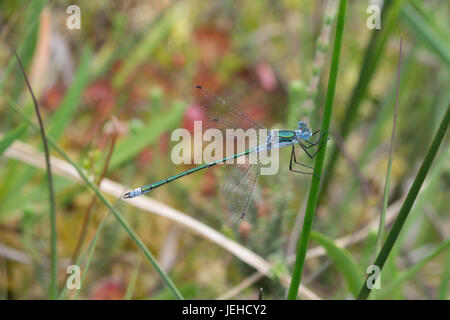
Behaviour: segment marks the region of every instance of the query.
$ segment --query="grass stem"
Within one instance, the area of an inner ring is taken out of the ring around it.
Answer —
[[[417,196],[434,159],[438,151],[447,130],[450,119],[450,105],[448,105],[447,110],[435,135],[432,143],[418,172],[396,219],[389,234],[374,263],[374,265],[378,266],[381,271],[398,237],[414,203]],[[366,299],[369,295],[371,291],[367,285],[368,276],[362,287],[358,296],[358,299]]]
[[[404,0],[399,0],[395,1],[385,1],[381,14],[381,21],[383,21],[383,26],[381,30],[373,32],[365,53],[358,80],[354,88],[344,114],[344,118],[341,123],[339,128],[341,136],[345,140],[350,133],[353,125],[357,117],[357,113],[368,87],[371,80],[378,69],[377,67],[385,49],[387,41],[393,30],[396,26],[402,4]],[[339,151],[337,147],[331,147],[329,156],[327,162],[327,166],[325,170],[328,174],[323,177],[319,202],[321,202],[321,198],[327,193],[327,189],[335,168],[339,155]]]
[[[327,92],[321,131],[324,135],[325,142],[323,147],[318,153],[316,157],[312,179],[302,231],[298,246],[296,260],[287,298],[292,301],[297,298],[298,289],[300,285],[302,272],[304,264],[311,230],[312,222],[317,203],[320,184],[320,177],[322,173],[326,150],[326,142],[328,138],[333,102],[335,93],[341,47],[345,20],[345,15],[347,4],[347,0],[341,0],[339,4],[337,23],[332,57]]]
[[[57,239],[56,216],[53,181],[50,160],[49,150],[46,136],[43,122],[38,104],[21,60],[16,51],[14,51],[15,56],[19,65],[34,104],[35,110],[39,125],[39,129],[43,143],[44,149],[47,177],[49,190],[50,218],[50,230],[51,234],[50,247],[51,255],[49,299],[56,299],[58,287],[58,268],[57,245]]]
[[[95,193],[99,198],[111,212],[133,240],[143,252],[147,259],[151,263],[177,299],[183,299],[181,294],[166,273],[162,269],[157,261],[140,238],[128,224],[121,214],[113,206],[87,176],[83,170],[65,153],[51,137],[47,137],[48,142],[63,158],[65,160],[74,167],[81,178]],[[24,119],[29,126],[38,131],[39,129],[28,117],[10,97],[0,91],[0,97],[20,116]]]
[[[378,253],[381,247],[383,237],[385,222],[385,217],[388,204],[389,192],[390,187],[391,171],[393,158],[393,154],[394,142],[396,128],[398,108],[398,104],[400,83],[401,64],[402,54],[402,38],[400,38],[399,58],[398,62],[397,79],[397,87],[396,92],[394,113],[393,124],[390,145],[388,165],[385,182],[383,201],[381,213],[378,233],[376,245],[376,249],[375,254],[379,254]]]

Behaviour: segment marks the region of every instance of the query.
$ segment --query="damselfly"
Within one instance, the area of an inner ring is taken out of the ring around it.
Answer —
[[[299,121],[296,130],[270,130],[250,118],[231,105],[202,86],[197,85],[188,90],[187,97],[190,102],[198,106],[208,116],[211,126],[223,131],[227,129],[237,129],[245,127],[255,129],[259,136],[259,141],[264,141],[261,145],[230,155],[218,160],[207,163],[151,184],[142,186],[124,194],[124,198],[129,199],[145,194],[168,183],[215,165],[227,162],[232,159],[247,158],[251,155],[259,152],[290,146],[292,147],[289,169],[293,172],[305,174],[313,174],[312,167],[297,161],[294,146],[299,145],[307,156],[312,159],[323,145],[322,141],[323,134],[314,142],[310,140],[321,131],[312,132],[305,121]],[[228,213],[238,221],[242,219],[247,211],[255,184],[260,171],[260,164],[241,159],[241,161],[234,165],[231,173],[227,175],[226,180],[222,188],[222,193],[225,199]],[[294,163],[303,167],[303,170],[297,170],[292,167]],[[316,150],[310,148],[318,146]]]

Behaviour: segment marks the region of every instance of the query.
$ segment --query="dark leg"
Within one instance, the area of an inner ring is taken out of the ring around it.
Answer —
[[[294,144],[292,147],[290,162],[290,166],[289,167],[290,171],[298,173],[307,174],[312,174],[312,172],[305,172],[296,170],[292,168],[294,162],[303,166],[313,169],[313,168],[310,167],[301,163],[297,162],[295,154]]]
[[[302,163],[298,162],[296,159],[294,146],[293,144],[292,149],[290,163],[289,170],[290,168],[290,171],[297,173],[313,175],[319,178],[320,180],[320,176],[315,175],[313,172],[307,172],[296,170],[292,168],[293,162],[295,162],[295,163],[313,170],[314,168],[311,167]]]
[[[320,140],[321,141],[323,137],[326,133],[327,132],[325,132],[321,134],[319,138],[316,142],[311,142],[307,140],[302,140],[306,143],[308,143],[308,146],[305,145],[304,147],[307,149],[308,149],[319,144]],[[316,131],[311,135],[311,137],[315,135],[319,132],[320,132],[320,129]]]
[[[306,167],[310,169],[314,169],[313,167],[309,166],[298,161],[297,162],[295,151],[294,144],[292,147],[291,160],[292,163],[292,159],[293,157],[293,162],[299,165]]]
[[[310,145],[306,148],[309,148],[315,145],[317,145],[318,142],[316,142],[314,143],[307,140],[304,140],[305,142],[309,144]],[[320,129],[318,130],[317,130],[313,133],[312,133],[311,137],[318,133],[319,131],[320,133]],[[318,141],[320,141],[321,137],[319,137]]]
[[[309,147],[305,146],[302,142],[299,141],[299,144],[305,152],[311,159],[315,157],[318,152],[319,152],[322,147],[323,147],[324,143],[321,144],[317,150],[313,153],[312,154],[308,152]]]

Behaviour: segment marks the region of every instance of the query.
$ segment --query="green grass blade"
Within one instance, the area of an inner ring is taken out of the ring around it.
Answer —
[[[384,232],[386,211],[387,210],[389,194],[391,175],[393,156],[394,141],[397,121],[398,107],[399,92],[400,84],[401,62],[402,54],[402,38],[400,38],[399,58],[397,76],[397,86],[395,102],[393,122],[389,154],[387,172],[386,174],[384,191],[382,209],[380,219],[377,241],[376,249],[375,254],[379,254],[378,253],[381,247]]]
[[[362,252],[359,258],[359,265],[362,269],[364,268],[373,261],[373,254],[375,250],[376,246],[377,236],[377,232],[375,229],[371,229],[367,235],[366,238],[364,246],[362,250]]]
[[[136,284],[138,280],[139,272],[141,264],[141,259],[140,257],[134,268],[131,274],[129,282],[125,295],[124,300],[130,300],[133,296],[135,290]]]
[[[145,245],[140,238],[128,224],[119,211],[116,210],[113,206],[87,176],[83,170],[65,153],[51,137],[47,136],[47,141],[62,157],[76,169],[81,178],[113,214],[120,224],[127,232],[131,238],[143,252],[147,259],[151,263],[177,299],[183,299],[181,294],[168,276],[162,269],[157,261]],[[35,130],[40,130],[20,108],[15,102],[0,90],[0,96],[8,105],[14,111],[25,120],[27,124]]]
[[[94,69],[92,73],[93,78],[100,78],[113,68],[114,64],[118,61],[123,60],[127,61],[132,53],[136,51],[137,45],[142,42],[147,35],[146,32],[158,26],[162,20],[166,18],[166,15],[171,13],[173,6],[178,5],[177,1],[171,1],[163,8],[154,14],[156,15],[142,28],[128,35],[125,39],[121,39],[120,43],[116,46],[106,58],[105,57],[95,58],[96,60],[100,62],[100,66],[96,67],[96,62],[93,66]]]
[[[28,65],[31,60],[33,54],[37,39],[37,35],[39,31],[39,23],[40,15],[43,9],[47,2],[46,0],[37,0],[31,2],[25,13],[25,17],[24,17],[27,22],[28,27],[24,38],[22,44],[18,47],[17,52],[22,58],[23,63],[26,68]],[[8,77],[10,73],[13,69],[15,65],[15,60],[13,56],[9,60],[7,67],[3,70],[2,74],[2,78],[0,82],[0,90],[2,90]]]
[[[447,253],[442,276],[442,279],[439,287],[437,299],[444,300],[448,299],[448,293],[450,278],[450,249]]]
[[[119,142],[118,142],[111,159],[110,169],[113,169],[137,156],[144,148],[153,143],[159,138],[161,134],[176,127],[180,122],[186,106],[184,103],[174,103],[173,107],[170,112],[153,118],[148,125],[140,131]]]
[[[86,262],[85,267],[84,267],[80,282],[80,289],[76,291],[75,295],[73,299],[73,300],[77,300],[82,287],[85,282],[85,281],[90,264],[97,241],[100,234],[107,219],[108,215],[107,214],[102,220],[96,232],[91,244],[89,246],[88,252],[88,256]]]
[[[450,119],[450,104],[435,135],[432,143],[418,172],[403,204],[391,230],[381,250],[376,259],[374,264],[378,266],[381,271],[385,263],[408,216],[427,174],[436,155],[447,130]],[[359,294],[358,299],[366,299],[370,293],[370,289],[364,284],[361,289]]]
[[[50,161],[50,155],[47,138],[44,126],[43,121],[37,101],[30,84],[21,60],[17,53],[14,52],[16,58],[34,104],[36,116],[38,120],[39,127],[37,128],[40,133],[44,148],[47,180],[49,192],[49,205],[50,225],[51,235],[50,244],[51,258],[49,295],[50,299],[56,299],[58,284],[58,268],[57,245],[56,211],[54,192],[53,179]]]
[[[91,54],[91,50],[89,47],[85,47],[82,54],[81,61],[77,69],[72,86],[66,94],[62,103],[55,113],[51,121],[52,126],[49,131],[49,135],[56,141],[58,141],[69,123],[75,112],[76,108],[81,101],[83,92],[89,80],[89,65]]]
[[[381,15],[381,20],[383,23],[381,30],[373,31],[369,44],[366,50],[358,80],[353,90],[350,100],[344,113],[344,118],[341,123],[340,128],[340,134],[344,140],[349,134],[356,117],[357,113],[370,82],[377,70],[378,64],[383,54],[387,41],[393,30],[397,25],[397,21],[403,1],[404,0],[385,1]],[[335,146],[330,149],[330,154],[327,162],[327,166],[325,170],[328,173],[323,178],[321,190],[321,197],[325,195],[329,182],[333,174],[339,154],[339,149]]]
[[[407,270],[401,273],[385,288],[383,288],[379,291],[377,291],[377,298],[382,298],[390,295],[394,291],[399,289],[402,284],[406,281],[412,278],[423,266],[429,262],[439,254],[444,251],[450,249],[450,239],[449,239],[438,246],[434,251],[424,258],[411,267]]]
[[[140,44],[130,54],[124,62],[123,66],[115,77],[113,83],[115,87],[122,87],[129,77],[133,70],[150,57],[151,55],[163,41],[167,40],[167,35],[173,26],[174,14],[176,12],[169,12],[165,14],[153,28],[149,28],[147,33],[142,40]]]
[[[22,125],[17,128],[11,131],[4,136],[0,141],[0,157],[8,147],[25,132],[26,128],[26,125]]]
[[[86,255],[90,254],[93,249],[92,249],[96,244],[98,237],[101,232],[103,228],[108,215],[101,220],[101,221],[93,238],[89,243],[85,251],[80,254],[75,261],[75,265],[80,266],[84,260],[86,256]],[[67,290],[67,286],[64,286],[57,300],[61,300],[65,298]],[[86,262],[85,269],[84,267],[82,278],[88,266],[88,262]],[[81,279],[80,288],[79,292],[83,286],[82,285],[84,281],[85,280]]]
[[[416,199],[408,219],[402,229],[390,254],[390,257],[394,262],[397,257],[401,255],[403,246],[408,237],[408,232],[413,228],[414,222],[419,216],[423,214],[424,208],[430,198],[439,191],[441,177],[445,174],[446,170],[447,159],[450,157],[450,149],[447,149],[435,162],[428,175],[426,184]]]
[[[57,140],[59,139],[70,121],[81,98],[83,92],[88,80],[89,65],[90,59],[90,50],[87,46],[83,52],[80,65],[74,77],[73,84],[65,96],[61,105],[53,116],[52,120],[48,121],[49,127],[48,134]],[[17,179],[17,182],[7,182],[7,184],[15,184],[13,185],[5,186],[5,190],[0,190],[0,195],[4,198],[8,199],[8,202],[14,201],[11,196],[15,189],[22,189],[23,185],[30,181],[33,177],[35,172],[35,168],[27,168],[26,172],[21,172],[23,178]],[[1,207],[5,206],[2,202]]]
[[[383,139],[383,133],[387,125],[386,124],[391,117],[392,111],[392,106],[395,102],[396,93],[397,89],[395,84],[397,80],[395,79],[391,84],[392,89],[381,104],[380,108],[376,109],[377,114],[374,122],[374,126],[367,131],[367,135],[368,139],[365,141],[363,149],[357,161],[358,166],[361,171],[367,166],[375,151],[380,145],[380,143]],[[413,76],[415,57],[414,52],[410,52],[406,60],[402,58],[402,68],[399,93],[407,91],[408,85],[411,80],[415,78]],[[341,212],[348,210],[348,206],[352,204],[355,198],[358,194],[359,182],[352,174],[351,177],[352,181],[345,194],[341,199],[340,203],[336,208],[334,212],[335,216],[339,216]],[[374,251],[371,251],[372,257]],[[437,122],[436,128],[439,124]],[[399,97],[400,100],[401,95]]]
[[[448,37],[444,38],[430,25],[428,21],[415,10],[411,5],[408,4],[403,7],[402,12],[402,16],[406,21],[412,28],[414,32],[430,49],[430,51],[437,55],[449,68],[450,66],[450,47]]]
[[[0,223],[7,223],[13,220],[17,220],[21,218],[23,213],[24,213],[23,208],[24,204],[29,204],[31,207],[35,203],[42,201],[42,187],[38,186],[31,191],[20,194],[16,194],[16,196],[11,199],[6,199],[9,201],[2,201],[0,208]],[[55,175],[53,183],[54,183],[54,189],[56,196],[60,192],[76,184],[74,182],[66,178],[60,177]],[[8,174],[5,179],[14,179],[14,176],[12,177]]]
[[[335,245],[333,240],[324,235],[319,233],[320,232],[311,231],[311,238],[320,244],[327,251],[328,255],[332,258],[335,263],[337,267],[345,278],[352,294],[356,297],[361,286],[363,280],[361,276],[356,263],[348,251]]]
[[[427,22],[443,39],[446,39],[448,35],[440,24],[438,24],[438,19],[424,6],[421,0],[410,0],[409,2],[414,8]]]
[[[299,286],[300,286],[302,272],[305,260],[314,213],[316,209],[320,183],[320,177],[322,173],[326,150],[327,141],[332,111],[334,97],[338,72],[340,54],[345,20],[345,16],[347,4],[347,0],[341,0],[339,6],[336,30],[332,57],[327,91],[324,111],[321,129],[321,133],[325,133],[324,138],[324,145],[318,153],[316,157],[312,179],[302,231],[298,246],[295,264],[287,298],[290,300],[296,299]]]

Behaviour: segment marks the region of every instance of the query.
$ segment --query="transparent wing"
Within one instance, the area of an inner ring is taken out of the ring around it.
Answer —
[[[224,132],[227,129],[236,129],[241,128],[245,130],[252,128],[255,129],[260,139],[266,138],[269,133],[269,130],[246,115],[221,98],[215,95],[207,89],[199,85],[195,85],[185,91],[184,96],[187,102],[194,104],[205,112],[210,122],[205,127],[216,128]]]
[[[223,99],[215,95],[207,89],[197,85],[190,88],[183,93],[187,103],[194,104],[202,110],[208,118],[208,123],[204,124],[203,128],[215,128],[222,131],[224,139],[227,140],[231,138],[226,133],[226,129],[255,129],[255,133],[254,138],[258,139],[258,144],[265,143],[270,133],[270,131],[234,107]],[[226,177],[221,192],[221,196],[226,203],[227,223],[235,224],[244,218],[251,201],[251,197],[260,171],[258,163],[253,163],[250,154],[236,159],[234,164],[224,164]],[[233,150],[227,150],[227,156],[230,156]],[[246,132],[247,137],[252,133]]]
[[[244,163],[230,164],[225,164],[226,168],[225,172],[226,176],[221,192],[222,196],[226,203],[227,211],[227,223],[232,224],[239,223],[244,218],[251,201],[252,195],[260,170],[259,164],[251,164],[249,160],[249,155],[238,158]]]

